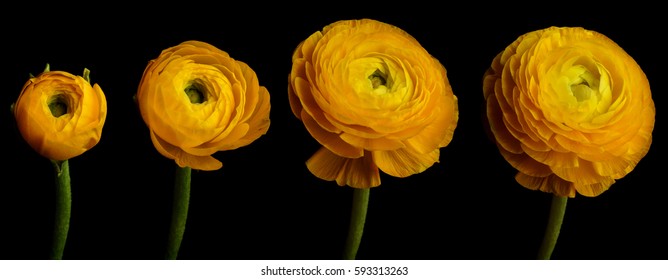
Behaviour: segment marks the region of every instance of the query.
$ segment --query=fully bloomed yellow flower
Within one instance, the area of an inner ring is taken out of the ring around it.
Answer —
[[[75,75],[62,71],[46,71],[28,80],[24,85],[13,110],[17,125],[23,137],[30,146],[41,155],[49,159],[58,161],[67,160],[81,154],[95,146],[100,140],[107,113],[107,105],[105,95],[98,84],[91,85],[84,77]]]
[[[597,196],[606,190],[617,180],[631,172],[648,151],[652,141],[652,135],[655,119],[655,109],[647,77],[634,59],[612,40],[597,32],[578,27],[552,27],[523,34],[496,56],[484,77],[483,91],[486,101],[488,122],[500,152],[508,162],[518,170],[516,180],[526,188],[548,192],[561,196],[574,197],[576,192],[586,196]]]
[[[250,144],[268,131],[269,126],[270,98],[268,90],[260,85],[256,74],[246,63],[232,59],[226,52],[207,43],[198,41],[187,41],[164,50],[159,56],[148,63],[141,80],[136,97],[141,114],[150,131],[151,138],[156,149],[164,156],[175,161],[179,166],[202,170],[215,170],[222,168],[222,163],[211,155],[218,151],[230,150]]]
[[[392,176],[403,177],[422,172],[440,160],[440,148],[450,144],[458,119],[457,98],[453,93],[443,65],[423,48],[416,39],[398,27],[370,19],[337,21],[316,32],[299,44],[293,54],[288,88],[290,105],[295,116],[300,119],[313,137],[323,146],[307,162],[307,167],[316,177],[356,188],[368,188],[380,185],[379,169]]]

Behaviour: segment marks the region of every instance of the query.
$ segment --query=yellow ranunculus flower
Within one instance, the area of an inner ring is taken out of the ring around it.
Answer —
[[[23,137],[31,147],[41,155],[52,160],[67,160],[81,154],[95,146],[100,140],[107,113],[107,105],[105,96],[98,84],[92,85],[82,77],[61,71],[47,71],[29,79],[24,85],[13,110],[18,127]]]
[[[403,177],[422,172],[440,160],[440,148],[450,144],[458,119],[457,98],[453,93],[443,65],[420,45],[417,40],[398,27],[370,19],[337,21],[316,32],[299,44],[293,54],[288,90],[290,103],[293,113],[302,121],[309,132],[323,147],[307,161],[307,167],[316,177],[356,188],[368,188],[380,185],[379,169],[392,176]]]
[[[655,117],[655,109],[647,77],[634,59],[612,40],[597,32],[577,27],[552,27],[523,34],[495,57],[489,70],[485,73],[483,90],[486,101],[488,122],[500,152],[507,161],[518,170],[516,180],[526,188],[548,192],[567,197],[574,197],[576,192],[586,196],[597,196],[609,188],[615,181],[631,172],[648,151],[651,144]]]
[[[245,63],[233,59],[225,52],[207,43],[196,41],[187,41],[164,50],[159,56],[148,63],[141,80],[136,97],[142,117],[149,128],[152,141],[156,149],[164,156],[174,160],[179,166],[202,170],[218,170],[223,164],[211,155],[218,151],[230,150],[250,144],[268,131],[269,126],[270,98],[268,90],[259,84],[256,73]]]

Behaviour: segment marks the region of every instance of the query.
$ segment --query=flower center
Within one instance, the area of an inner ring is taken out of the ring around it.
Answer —
[[[189,99],[192,104],[200,104],[206,101],[204,91],[200,85],[196,83],[195,83],[188,85],[184,90],[185,94],[187,95]]]
[[[571,92],[578,102],[580,102],[588,100],[592,97],[592,93],[596,94],[597,88],[598,83],[595,78],[594,75],[587,71],[581,74],[575,79],[571,85]]]
[[[387,84],[387,75],[379,70],[380,69],[376,69],[368,78],[371,82],[374,89],[376,89],[380,86],[386,86],[390,87]]]
[[[68,113],[69,103],[69,101],[66,94],[60,93],[59,93],[49,98],[48,102],[48,106],[50,110],[52,115],[57,118]]]

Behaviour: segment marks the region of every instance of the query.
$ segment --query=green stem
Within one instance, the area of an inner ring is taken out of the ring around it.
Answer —
[[[65,246],[67,239],[69,228],[71,212],[71,186],[68,160],[60,161],[51,160],[54,168],[56,194],[55,217],[53,243],[50,259],[58,260],[62,259]]]
[[[543,241],[538,254],[538,259],[545,260],[549,260],[556,245],[560,232],[561,227],[565,213],[568,197],[553,195],[548,222]]]
[[[191,171],[191,167],[181,167],[177,166],[175,177],[175,181],[173,201],[172,216],[171,224],[168,239],[168,246],[166,255],[166,259],[175,260],[178,254],[185,229],[188,211],[190,195]]]
[[[352,260],[356,259],[357,252],[362,238],[367,211],[370,192],[370,188],[353,188],[353,198],[350,221],[349,230],[344,251],[344,259],[348,260]]]

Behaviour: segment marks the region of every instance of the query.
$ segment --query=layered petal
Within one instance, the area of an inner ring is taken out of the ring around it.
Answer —
[[[371,157],[367,156],[356,158],[347,158],[336,155],[326,148],[322,147],[312,157],[307,160],[306,165],[310,172],[320,179],[331,181],[335,181],[340,186],[346,185],[357,188],[368,188],[375,187],[380,185],[380,175],[377,167],[371,159]]]
[[[268,131],[269,126],[270,100],[269,91],[260,85],[256,74],[246,63],[232,59],[229,54],[207,43],[199,41],[187,41],[163,50],[159,56],[149,62],[143,74],[136,96],[142,117],[149,128],[154,145],[161,154],[176,161],[179,166],[188,166],[194,169],[213,170],[221,168],[223,164],[211,157],[215,152],[235,149],[250,144]]]
[[[435,163],[439,161],[440,149],[435,149],[428,153],[424,154],[413,153],[406,149],[396,149],[398,150],[384,151],[378,151],[372,152],[373,160],[382,171],[390,175],[397,177],[407,177],[413,174],[420,173],[430,167]]]
[[[607,190],[616,180],[628,175],[649,150],[655,118],[655,109],[648,80],[641,68],[619,45],[600,33],[577,27],[552,27],[523,34],[495,57],[483,80],[483,90],[486,102],[488,124],[496,143],[505,159],[518,170],[517,181],[527,188],[572,197],[576,192],[586,196],[596,196]]]
[[[332,156],[321,150],[309,161],[309,169],[320,178],[344,182],[353,187],[368,187],[376,178],[344,180],[334,174],[358,174],[348,170],[353,166],[363,165],[365,170],[371,166],[393,176],[404,177],[419,173],[438,161],[439,149],[448,145],[452,139],[458,119],[457,99],[450,86],[445,68],[419,44],[417,40],[396,26],[369,19],[337,21],[314,33],[298,45],[292,56],[292,67],[288,81],[288,97],[293,114],[302,121],[309,132]],[[331,166],[322,166],[314,164],[335,156],[346,159],[331,160]],[[373,177],[375,172],[361,172]]]

